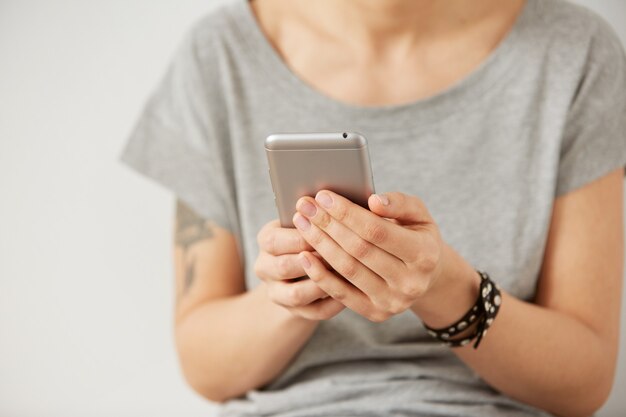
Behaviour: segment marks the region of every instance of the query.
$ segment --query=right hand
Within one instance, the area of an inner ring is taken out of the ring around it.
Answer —
[[[254,268],[256,275],[267,285],[268,295],[272,301],[288,310],[293,314],[311,320],[326,320],[332,318],[345,308],[343,304],[330,297],[312,280],[307,277],[298,259],[298,254],[303,251],[308,251],[321,259],[320,255],[305,241],[296,229],[281,227],[279,220],[275,219],[264,225],[257,235],[260,252],[256,260]],[[302,276],[306,278],[298,281],[292,280]]]

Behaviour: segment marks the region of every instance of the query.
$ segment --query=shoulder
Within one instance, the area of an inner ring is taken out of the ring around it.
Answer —
[[[221,100],[226,86],[238,67],[244,66],[246,57],[244,39],[240,34],[243,23],[237,17],[245,12],[245,0],[231,0],[220,5],[198,18],[184,31],[178,44],[170,58],[168,68],[161,86],[170,94],[186,95],[189,101],[196,103],[203,100],[213,102]],[[221,106],[212,106],[216,109]]]
[[[243,27],[246,23],[245,14],[245,0],[231,0],[221,4],[197,19],[188,29],[185,35],[185,39],[183,43],[187,43],[191,45],[201,63],[209,63],[224,58],[225,55],[241,49],[244,38],[242,31]]]
[[[534,32],[535,36],[544,38],[547,42],[548,47],[546,52],[555,53],[559,56],[574,62],[578,60],[586,61],[591,58],[597,60],[616,60],[625,52],[618,35],[605,19],[593,11],[583,6],[564,0],[527,0],[534,1],[534,16],[536,23]]]

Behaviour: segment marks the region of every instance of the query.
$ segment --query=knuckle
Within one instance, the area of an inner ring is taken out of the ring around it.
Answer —
[[[424,293],[426,289],[424,284],[420,281],[412,277],[411,279],[407,279],[401,286],[400,290],[402,294],[411,298],[419,297]]]
[[[279,278],[288,278],[290,268],[289,267],[289,259],[285,256],[277,256],[279,257],[275,257],[276,261],[276,274],[277,274]]]
[[[371,244],[363,239],[360,239],[353,245],[352,250],[352,255],[356,258],[362,259],[367,257],[370,254],[371,250]]]
[[[386,295],[382,297],[378,297],[374,298],[371,300],[374,307],[379,311],[389,311],[390,307],[390,304],[389,299]]]
[[[388,236],[387,230],[382,223],[374,223],[366,228],[365,235],[367,240],[375,244],[380,244],[385,242]]]
[[[275,253],[275,247],[276,237],[274,233],[270,232],[268,232],[261,237],[261,241],[260,246],[261,244],[262,249],[269,253]]]
[[[334,208],[334,216],[337,220],[341,222],[345,222],[349,217],[349,211],[346,205],[343,204],[337,201]]]
[[[356,276],[358,272],[358,266],[357,261],[352,259],[348,259],[341,264],[339,270],[339,271],[343,277],[350,279],[354,279]]]
[[[330,215],[326,212],[322,211],[319,215],[317,222],[318,227],[325,229],[328,227],[331,222],[332,219]]]
[[[296,285],[290,285],[288,293],[288,301],[291,306],[297,306],[301,304],[302,304],[303,299],[303,295],[302,291],[300,287]]]
[[[332,292],[331,297],[336,300],[342,302],[340,301],[344,301],[346,299],[347,295],[344,291],[338,290],[336,290]]]
[[[440,257],[439,250],[432,245],[429,249],[420,251],[416,265],[418,269],[421,273],[430,273],[435,270],[439,262]]]
[[[293,235],[292,246],[294,248],[295,252],[299,252],[308,250],[309,248],[307,243],[301,235],[300,235],[296,232],[297,233]]]
[[[405,299],[395,299],[390,302],[390,303],[389,307],[387,311],[393,315],[399,314],[406,310],[408,308],[409,304]]]
[[[376,309],[380,314],[395,315],[400,313],[407,309],[409,305],[409,302],[405,296],[401,295],[395,295],[391,296],[386,296],[377,298],[372,300],[372,303]]]
[[[380,323],[386,321],[390,316],[390,314],[382,311],[373,311],[368,314],[366,318],[371,321],[376,323]]]
[[[439,240],[436,235],[431,234],[427,232],[420,232],[420,234],[412,244],[416,248],[412,253],[411,259],[407,260],[409,267],[421,273],[427,273],[436,268],[440,260],[442,248]]]
[[[312,246],[316,247],[322,243],[323,241],[323,235],[321,232],[317,231],[312,231],[310,236],[309,238],[312,245]]]
[[[423,273],[430,273],[435,270],[438,263],[438,259],[435,257],[430,255],[426,255],[421,259],[420,260],[418,264],[419,266],[419,270]]]
[[[415,264],[418,262],[419,256],[417,253],[418,249],[416,249],[407,254],[407,256],[405,262],[407,269],[412,270],[413,270]]]

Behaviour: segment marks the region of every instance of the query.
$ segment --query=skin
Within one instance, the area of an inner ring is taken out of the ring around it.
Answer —
[[[254,269],[263,283],[246,291],[241,263],[233,234],[196,214],[196,222],[183,219],[193,210],[178,205],[178,229],[174,249],[177,289],[176,340],[184,375],[195,390],[212,401],[224,401],[261,386],[277,377],[312,335],[320,320],[330,319],[346,307],[378,323],[409,309],[416,316],[416,327],[423,321],[435,328],[453,322],[474,303],[479,281],[473,268],[441,238],[436,223],[419,197],[395,192],[370,197],[368,211],[326,190],[297,202],[296,229],[280,228],[276,219],[264,226],[257,235],[260,250]],[[494,388],[514,398],[561,416],[588,416],[601,406],[611,390],[617,354],[620,301],[623,269],[623,170],[618,170],[556,199],[535,302],[527,303],[503,291],[499,315],[476,351],[470,345],[452,351]],[[462,78],[481,63],[509,29],[523,2],[396,0],[357,0],[351,1],[255,0],[251,4],[261,27],[289,67],[310,86],[334,99],[359,105],[389,105],[403,103],[433,95]],[[197,239],[182,238],[190,234],[183,225],[193,225]],[[334,204],[324,208],[322,195],[328,195]],[[291,280],[307,274],[311,280]]]
[[[182,371],[190,386],[199,393],[212,401],[221,402],[240,395],[250,389],[264,385],[278,375],[309,338],[317,326],[318,321],[303,319],[270,300],[265,282],[246,292],[242,264],[238,254],[237,243],[233,234],[229,231],[195,213],[191,208],[179,201],[176,208],[176,225],[174,233],[174,260],[177,299],[175,305],[175,340]],[[309,246],[301,245],[292,247],[278,243],[278,248],[296,252]],[[288,302],[296,304],[297,298]]]
[[[343,102],[364,106],[403,104],[438,93],[458,81],[482,63],[511,27],[523,4],[520,0],[439,1],[433,0],[357,0],[347,1],[325,0],[255,0],[251,4],[266,35],[284,61],[299,78],[325,95]]]
[[[267,283],[268,295],[273,302],[285,308],[295,315],[310,320],[326,320],[333,317],[345,308],[343,304],[331,297],[314,282],[308,279],[295,283],[293,279],[307,275],[298,260],[298,254],[303,251],[307,251],[326,267],[330,267],[300,235],[296,230],[288,228],[281,228],[278,218],[264,225],[258,235],[258,240],[260,252],[255,263],[255,272],[258,277]]]

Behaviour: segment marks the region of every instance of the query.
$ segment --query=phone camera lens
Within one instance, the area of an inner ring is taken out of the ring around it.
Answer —
[[[342,135],[345,140],[348,136],[348,134],[344,132]]]

